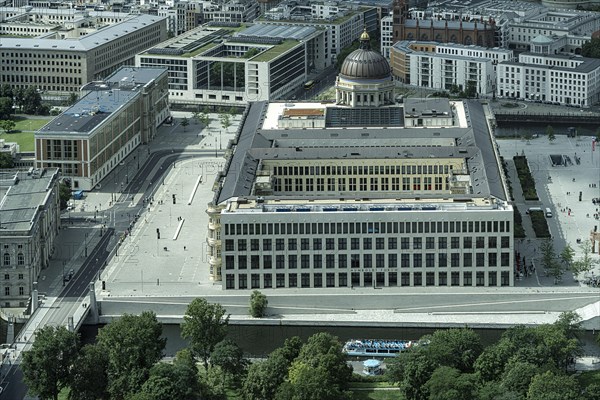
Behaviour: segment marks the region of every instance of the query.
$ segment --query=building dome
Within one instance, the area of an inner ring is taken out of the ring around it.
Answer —
[[[349,54],[344,61],[341,67],[340,74],[342,77],[351,79],[355,78],[360,79],[382,79],[391,77],[391,70],[388,61],[380,54],[370,49],[369,36],[366,30],[360,35],[360,48]]]

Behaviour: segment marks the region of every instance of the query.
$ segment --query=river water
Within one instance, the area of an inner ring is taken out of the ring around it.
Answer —
[[[395,328],[383,327],[379,328],[365,327],[338,327],[282,326],[230,325],[228,329],[230,338],[240,346],[248,357],[264,357],[277,348],[282,346],[286,338],[298,336],[304,341],[313,334],[325,331],[337,336],[342,343],[350,339],[359,339],[363,338],[374,339],[416,340],[427,334],[431,334],[436,329],[422,328]],[[167,339],[165,355],[172,356],[179,350],[187,347],[187,342],[181,338],[179,325],[163,325],[163,334]],[[480,336],[484,346],[491,345],[499,339],[504,330],[498,329],[474,329]],[[600,355],[600,349],[595,344],[595,335],[591,332],[585,332],[582,338],[585,353],[591,355]],[[81,330],[82,338],[86,343],[93,342],[98,330],[98,326],[84,326]]]

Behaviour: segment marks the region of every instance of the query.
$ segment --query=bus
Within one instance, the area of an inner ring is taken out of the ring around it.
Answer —
[[[314,80],[309,80],[311,81],[307,81],[304,85],[304,88],[305,90],[309,90],[314,86],[315,82]]]

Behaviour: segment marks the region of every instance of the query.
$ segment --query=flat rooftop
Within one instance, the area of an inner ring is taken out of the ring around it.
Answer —
[[[35,218],[40,206],[44,205],[52,187],[52,183],[59,173],[57,168],[51,168],[38,170],[29,176],[27,172],[18,172],[18,178],[14,184],[0,189],[0,195],[2,195],[0,202],[0,235],[13,234],[20,231],[22,235],[27,235],[29,231],[33,226]]]
[[[166,17],[161,17],[142,14],[138,14],[125,21],[111,25],[77,39],[63,39],[17,38],[3,37],[0,43],[0,49],[10,49],[56,51],[85,51],[93,49],[116,39],[116,38],[125,36],[143,27],[151,25],[156,22],[166,20]]]
[[[92,82],[84,86],[83,90],[90,91],[76,103],[44,126],[37,132],[35,136],[51,135],[57,133],[62,135],[70,133],[74,135],[84,135],[89,133],[106,119],[114,112],[137,97],[140,92],[140,88],[159,77],[166,69],[160,68],[122,67],[104,81]]]

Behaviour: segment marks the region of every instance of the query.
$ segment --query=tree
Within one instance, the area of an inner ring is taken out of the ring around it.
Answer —
[[[23,112],[26,114],[38,115],[43,113],[43,108],[42,103],[41,96],[38,92],[35,87],[31,86],[24,91],[23,97]]]
[[[13,91],[15,104],[21,111],[23,107],[25,99],[25,90],[21,87],[20,87]]]
[[[193,355],[197,359],[201,359],[206,370],[209,366],[208,361],[217,343],[223,340],[226,336],[229,319],[229,315],[225,316],[225,309],[219,304],[213,304],[209,303],[203,298],[195,298],[188,306],[184,317],[184,321],[181,325],[181,333],[182,337],[190,341],[190,349]]]
[[[181,122],[181,127],[182,125],[184,131],[185,133],[186,128],[189,124],[189,121],[187,117],[184,117]]]
[[[196,123],[200,122],[200,115],[201,115],[199,111],[196,111],[192,113],[192,118],[195,124]]]
[[[514,352],[514,344],[509,340],[503,337],[500,341],[486,348],[477,359],[474,365],[475,371],[481,381],[487,382],[498,380],[505,368],[506,364]]]
[[[551,144],[555,139],[556,139],[553,127],[550,125],[548,125],[546,129],[546,134]]]
[[[471,329],[467,328],[438,330],[429,338],[429,343],[423,349],[433,363],[455,368],[462,372],[472,372],[474,363],[481,353],[482,349],[481,341],[479,335]]]
[[[74,105],[79,99],[79,97],[77,93],[73,92],[71,92],[67,101],[67,105]]]
[[[211,354],[211,365],[219,366],[223,372],[227,377],[234,387],[238,387],[246,372],[247,367],[249,363],[244,357],[242,349],[232,340],[226,339],[217,344]]]
[[[534,376],[541,372],[540,367],[528,362],[516,360],[511,360],[506,366],[505,370],[501,378],[501,386],[506,390],[510,390],[520,394],[524,399],[532,379]]]
[[[550,371],[546,371],[533,377],[527,393],[527,400],[576,400],[581,399],[580,388],[574,377],[565,375],[558,375]]]
[[[231,117],[229,114],[223,113],[224,114],[220,114],[219,119],[220,117],[220,122],[222,127],[225,131],[225,133],[230,125],[231,127]]]
[[[429,400],[470,400],[475,398],[476,378],[475,374],[469,374],[461,373],[458,369],[445,366],[439,366],[433,373],[425,385],[425,389],[429,394]]]
[[[16,125],[16,123],[12,120],[0,120],[0,128],[7,134],[13,131]]]
[[[14,160],[11,154],[6,152],[0,152],[0,169],[9,169],[14,167]]]
[[[60,209],[62,210],[66,209],[69,201],[71,197],[71,189],[67,182],[68,181],[62,180],[59,184],[59,191]]]
[[[166,339],[162,337],[162,325],[157,321],[156,316],[153,312],[146,311],[138,316],[125,314],[100,330],[97,337],[97,342],[108,355],[108,391],[112,399],[125,399],[128,395],[138,392],[150,374],[150,368],[161,359],[166,343]]]
[[[555,278],[555,283],[557,283],[560,279],[564,273],[564,270],[559,262],[557,262],[556,256],[552,241],[550,239],[546,239],[541,243],[540,248],[542,255],[542,266],[544,267],[546,274]]]
[[[303,362],[294,362],[290,368],[289,373],[289,380],[280,386],[275,397],[278,400],[290,399],[291,400],[317,399],[322,400],[341,400],[350,398],[350,395],[337,385],[331,383],[328,378],[329,374],[323,365],[316,366],[311,366]]]
[[[92,400],[108,398],[107,385],[108,387],[108,376],[106,371],[108,366],[108,355],[98,344],[91,344],[83,347],[74,362],[71,371],[69,382],[70,391],[69,396],[69,400]]]
[[[592,257],[592,246],[590,240],[584,240],[580,245],[580,250],[583,256],[576,261],[572,263],[572,269],[574,274],[576,275],[581,273],[585,274],[592,270],[594,266],[598,264],[598,260]]]
[[[183,360],[175,359],[173,364],[160,362],[156,364],[151,368],[149,378],[143,385],[141,389],[141,393],[144,399],[155,400],[171,399],[192,400],[199,398],[200,393],[200,389],[197,371],[194,362],[190,363],[187,357]]]
[[[13,111],[13,99],[8,97],[0,97],[0,120],[8,120],[12,117]]]
[[[600,38],[593,38],[589,41],[585,42],[582,46],[582,50],[581,54],[585,57],[596,58],[600,58]]]
[[[210,120],[210,115],[207,113],[203,112],[199,114],[198,118],[199,122],[201,122],[204,127],[208,127]]]
[[[283,347],[277,349],[271,353],[266,361],[259,362],[251,364],[242,386],[242,396],[245,400],[266,399],[273,399],[280,386],[288,376],[288,370],[291,364],[298,356],[302,347],[302,341],[297,337],[293,337],[286,340]]]
[[[439,365],[433,362],[423,350],[418,347],[402,353],[386,362],[387,369],[386,372],[386,377],[389,382],[398,383],[400,388],[407,400],[428,400],[428,393],[425,384]]]
[[[258,290],[254,290],[250,297],[250,313],[252,317],[259,318],[264,317],[265,313],[268,303],[267,296],[263,294]]]
[[[30,392],[44,399],[58,399],[59,392],[68,385],[69,377],[69,370],[76,357],[79,346],[79,338],[77,332],[70,332],[64,327],[45,326],[37,332],[35,341],[30,350],[24,352],[21,366],[23,373],[23,380],[29,388]]]
[[[14,92],[11,86],[7,84],[4,84],[0,86],[0,98],[9,98],[12,100],[14,96]]]
[[[347,363],[346,356],[342,351],[342,345],[335,336],[325,332],[321,332],[311,336],[306,343],[302,347],[298,356],[294,362],[303,363],[312,368],[323,367],[323,371],[326,375],[330,385],[338,387],[341,390],[345,390],[352,375],[352,369]]]
[[[575,254],[575,252],[568,242],[560,254],[560,258],[564,265],[567,270],[570,270],[573,263],[573,259]]]
[[[558,320],[553,324],[561,329],[564,333],[566,337],[571,338],[579,338],[583,331],[582,328],[582,319],[580,315],[575,311],[567,311],[560,314]]]

